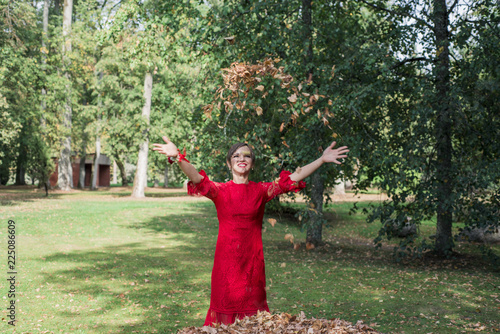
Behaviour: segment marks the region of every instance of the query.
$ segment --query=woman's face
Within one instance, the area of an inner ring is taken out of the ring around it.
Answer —
[[[234,172],[232,173],[245,174],[249,173],[253,165],[251,157],[251,153],[247,146],[242,146],[232,154],[230,163],[232,164],[228,167]]]

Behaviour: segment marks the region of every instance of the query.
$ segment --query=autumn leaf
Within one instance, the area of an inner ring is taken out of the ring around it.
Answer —
[[[284,128],[284,123],[282,123],[280,127],[280,130],[278,131],[282,132]]]
[[[309,242],[306,243],[306,248],[307,250],[311,250],[315,248],[314,244],[313,244]]]
[[[257,86],[255,89],[258,90],[262,92],[264,90],[264,86],[262,85]]]
[[[268,222],[274,227],[277,222],[277,220],[273,218],[268,218]]]
[[[294,236],[292,234],[288,233],[289,234],[286,234],[284,238],[285,240],[289,240],[293,245],[294,241]]]
[[[258,107],[254,110],[256,110],[258,116],[261,116],[263,113],[263,109],[260,107]]]
[[[293,94],[287,98],[291,103],[295,103],[297,100],[297,96],[295,93]]]

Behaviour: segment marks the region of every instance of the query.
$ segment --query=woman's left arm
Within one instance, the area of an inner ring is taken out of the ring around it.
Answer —
[[[294,173],[289,176],[292,181],[300,181],[304,179],[313,173],[324,163],[328,163],[332,162],[338,164],[342,163],[337,159],[345,158],[347,157],[346,153],[350,151],[347,148],[347,146],[343,146],[336,149],[332,149],[336,144],[335,140],[328,148],[323,151],[323,155],[319,158],[311,163],[303,167],[297,169]]]

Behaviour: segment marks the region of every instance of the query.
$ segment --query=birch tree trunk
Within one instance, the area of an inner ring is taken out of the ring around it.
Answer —
[[[71,93],[71,86],[69,82],[70,78],[69,72],[67,71],[69,58],[68,58],[67,53],[71,52],[71,40],[68,35],[70,34],[71,30],[73,0],[64,0],[63,17],[63,49],[62,53],[63,59],[63,65],[65,69],[65,76],[67,81],[66,88],[66,93],[65,110],[63,116],[64,137],[62,140],[62,145],[59,162],[58,187],[62,190],[70,191],[73,186],[71,158],[71,138],[72,116]]]
[[[149,128],[146,128],[143,133],[144,141],[140,146],[137,165],[136,173],[134,178],[134,182],[131,197],[139,198],[144,197],[144,190],[147,184],[147,174],[148,152],[149,139],[148,136]],[[145,76],[144,87],[144,98],[145,102],[142,111],[142,117],[144,117],[149,127],[150,111],[151,107],[152,87],[152,74],[147,72]]]

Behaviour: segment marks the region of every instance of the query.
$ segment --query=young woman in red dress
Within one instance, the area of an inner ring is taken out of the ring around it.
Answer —
[[[346,146],[334,149],[335,141],[325,150],[320,158],[292,173],[285,171],[281,172],[279,179],[273,182],[249,182],[249,175],[255,161],[255,156],[251,148],[245,143],[238,143],[232,146],[228,153],[226,162],[233,175],[233,180],[225,183],[212,182],[202,169],[199,173],[194,167],[167,137],[162,137],[166,144],[154,144],[153,150],[166,155],[171,162],[178,161],[180,167],[190,180],[188,184],[188,194],[193,195],[206,196],[215,203],[219,224],[219,229],[211,280],[211,294],[210,305],[204,325],[209,326],[215,323],[231,324],[237,319],[253,315],[260,311],[269,311],[266,298],[265,279],[265,270],[261,231],[265,204],[273,198],[281,194],[292,191],[296,192],[304,188],[306,184],[302,180],[314,172],[324,163],[340,163],[338,159],[347,157],[348,150]]]

